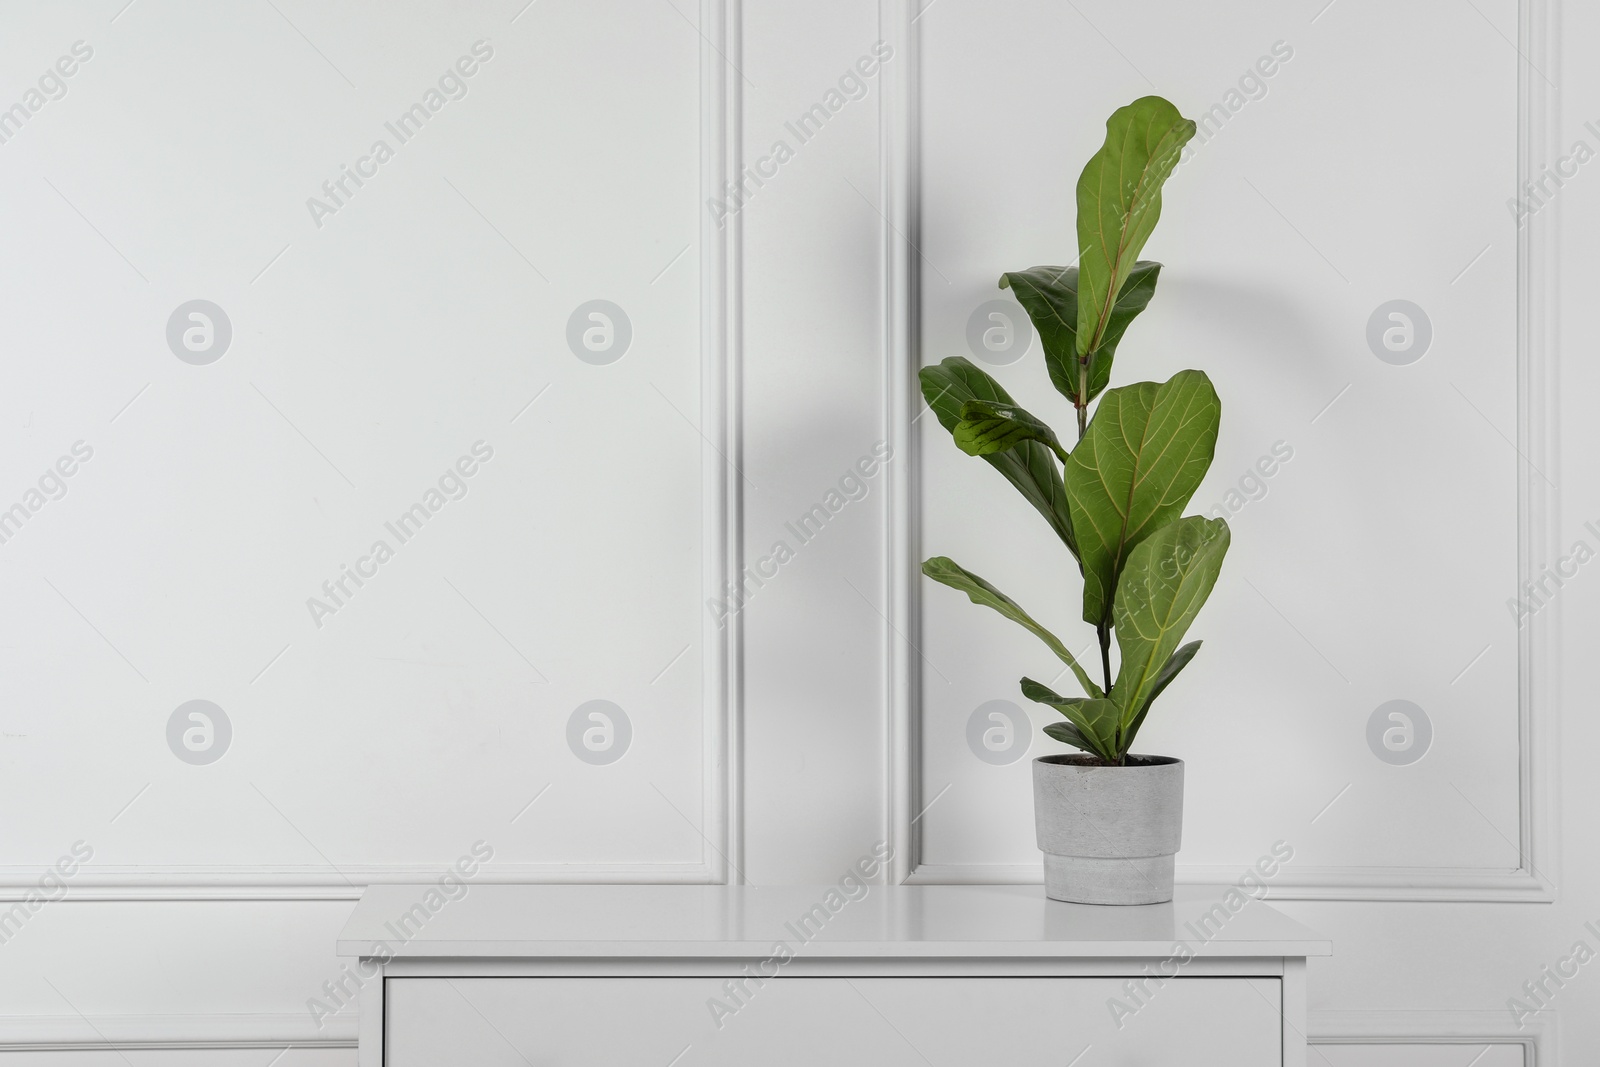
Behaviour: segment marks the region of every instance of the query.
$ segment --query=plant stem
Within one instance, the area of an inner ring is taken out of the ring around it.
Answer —
[[[1079,364],[1079,387],[1075,401],[1079,442],[1081,442],[1086,432],[1087,412],[1087,388],[1088,384],[1087,373],[1087,360],[1081,355],[1078,360]]]
[[[1101,657],[1104,694],[1109,697],[1112,691],[1112,683],[1109,652],[1111,634],[1109,623],[1104,621],[1097,625],[1097,634]],[[1083,440],[1086,432],[1087,414],[1087,360],[1080,356],[1079,361],[1079,389],[1076,404],[1076,409],[1079,443]],[[1113,765],[1119,765],[1122,761],[1118,760]]]
[[[1103,688],[1104,693],[1109,697],[1113,687],[1109,657],[1110,637],[1110,627],[1107,623],[1103,622],[1097,626],[1097,632],[1101,656],[1104,683]]]
[[[1081,442],[1086,433],[1087,413],[1087,361],[1080,357],[1079,389],[1076,407],[1078,430],[1078,440]],[[1104,693],[1109,697],[1112,687],[1109,653],[1110,637],[1110,628],[1107,622],[1102,622],[1096,626],[1101,655]]]

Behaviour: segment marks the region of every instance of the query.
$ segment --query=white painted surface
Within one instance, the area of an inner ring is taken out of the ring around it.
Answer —
[[[583,1063],[771,1064],[792,1067],[822,1062],[851,1065],[951,1065],[981,1062],[1053,1062],[1094,1055],[1125,1063],[1159,1063],[1181,1055],[1252,1067],[1280,1064],[1277,980],[1194,978],[1173,986],[1119,1031],[1103,1007],[1120,989],[1116,979],[796,978],[759,990],[735,1013],[713,1022],[706,1005],[726,995],[716,979],[539,979],[409,978],[390,981],[388,1064],[398,1067],[460,1061],[487,1064],[533,1062],[559,1067]]]
[[[255,782],[352,881],[435,872],[482,838],[539,877],[705,878],[721,861],[694,829],[713,825],[701,658],[702,442],[646,382],[693,418],[698,396],[701,58],[720,63],[690,6],[534,4],[202,6],[171,0],[10,7],[0,37],[0,103],[9,105],[79,38],[97,54],[0,154],[4,489],[7,505],[80,436],[97,455],[0,555],[5,880],[26,882],[82,838],[119,881],[183,882],[187,863],[355,894],[250,786]],[[1539,734],[1564,772],[1538,813],[1562,854],[1536,857],[1555,903],[1485,903],[1484,870],[1518,867],[1518,763],[1501,577],[1514,573],[1510,376],[1517,294],[1502,238],[1518,89],[1512,4],[1221,3],[1198,16],[1171,3],[1050,9],[939,0],[916,23],[927,47],[928,233],[908,232],[962,286],[987,293],[995,273],[1070,251],[1063,197],[1107,107],[1149,89],[1130,63],[1196,114],[1280,37],[1297,55],[1179,176],[1152,250],[1174,269],[1125,352],[1126,367],[1205,366],[1223,386],[1226,427],[1206,506],[1279,436],[1297,455],[1235,519],[1237,567],[1352,679],[1349,686],[1238,582],[1207,607],[1186,712],[1151,721],[1151,736],[1195,774],[1183,860],[1230,882],[1280,837],[1323,868],[1298,891],[1352,897],[1338,870],[1390,895],[1470,866],[1454,904],[1300,900],[1280,905],[1340,947],[1308,970],[1313,1020],[1352,1013],[1371,1041],[1318,1048],[1336,1063],[1425,1064],[1517,1033],[1505,1003],[1600,917],[1596,858],[1592,646],[1600,628],[1600,586],[1587,567],[1538,618],[1565,622],[1542,693],[1555,703]],[[951,772],[927,789],[929,842],[1015,879],[1028,871],[1024,768],[982,766],[939,734],[887,735],[891,656],[923,661],[885,630],[888,482],[872,483],[743,612],[744,840],[738,871],[757,884],[832,882],[908,811],[887,772],[896,760]],[[880,156],[882,84],[844,109],[742,212],[744,554],[755,559],[887,433],[882,211],[898,220]],[[59,1053],[0,1052],[5,1063],[267,1063],[279,1049],[110,1052],[72,1044],[77,1015],[166,1017],[174,1044],[201,1042],[211,1015],[285,1016],[320,1037],[306,1004],[332,976],[349,901],[49,904],[0,949],[0,1001],[18,1017],[60,1016]],[[735,5],[731,39],[707,32],[736,65],[750,160],[891,29],[895,4]],[[1550,466],[1563,506],[1548,536],[1566,551],[1599,513],[1592,301],[1600,187],[1591,163],[1536,218],[1561,221],[1562,314],[1551,340],[1562,416]],[[368,590],[249,684],[304,621],[304,598],[476,438],[479,425],[504,426],[493,463]],[[303,199],[479,34],[498,48],[480,81],[321,231],[308,230]],[[1563,155],[1600,111],[1600,12],[1581,4],[1528,2],[1559,19],[1558,47],[1521,81],[1560,84],[1549,116]],[[662,346],[595,369],[562,354],[566,313],[614,283],[632,287]],[[954,603],[945,624],[968,642],[938,716],[1011,686],[1027,644]],[[1409,769],[1372,762],[1355,719],[1390,694],[1444,706],[1433,753]],[[1365,312],[1390,294],[1426,292],[1438,349],[1413,368],[1383,368],[1360,348]],[[557,727],[582,699],[647,705],[639,748],[609,769],[577,764]],[[178,764],[161,739],[166,715],[195,695],[238,709],[238,749],[209,769]],[[210,292],[240,327],[226,359],[191,369],[168,353],[160,329],[176,303]],[[1580,1064],[1600,1049],[1600,980],[1586,967],[1553,997],[1539,1040]],[[1032,543],[1024,513],[1003,546],[960,550],[1002,586]],[[947,354],[960,309],[929,292],[926,356]],[[1243,172],[1353,280],[1346,286],[1235,177]],[[441,580],[446,575],[552,680],[549,691]],[[361,487],[354,493],[253,390],[252,381]],[[441,181],[445,175],[551,280],[549,287]],[[294,1049],[279,1064],[353,1063],[353,1049]],[[151,280],[146,284],[41,180],[46,176]],[[146,685],[41,579],[47,578],[152,680]],[[1312,414],[1348,380],[1354,387],[1299,437],[1272,428]],[[1056,605],[1040,613],[1069,620],[1076,587],[1063,570]],[[1016,501],[975,476],[973,490],[1010,515]],[[947,454],[927,486],[966,474]],[[550,380],[558,384],[513,425],[509,417]],[[1342,545],[1328,531],[1354,520],[1360,536]],[[950,552],[973,536],[946,521]],[[596,370],[620,388],[586,394]],[[615,436],[586,431],[598,411]]]
[[[1031,887],[869,886],[856,879],[839,885],[806,887],[704,886],[485,886],[429,911],[436,886],[377,886],[366,891],[338,943],[365,983],[361,1062],[405,1065],[460,1057],[491,1063],[508,1048],[531,1062],[640,1062],[692,1055],[691,1063],[743,1063],[756,1056],[775,1063],[967,1062],[988,1057],[1034,1060],[1100,1048],[1099,1055],[1136,1063],[1185,1053],[1243,1064],[1303,1066],[1305,1051],[1304,957],[1329,952],[1327,941],[1265,905],[1239,895],[1230,909],[1188,889],[1166,906],[1100,908],[1045,900]]]
[[[1197,957],[1268,957],[1328,955],[1328,940],[1261,903],[1240,896],[1225,906],[1203,890],[1186,888],[1168,904],[1136,907],[1100,907],[1047,900],[1032,886],[871,886],[858,877],[846,885],[774,887],[736,886],[482,886],[456,901],[443,901],[430,886],[379,886],[368,889],[338,939],[341,955],[400,959],[562,957],[690,959],[771,954],[774,940],[803,941],[807,957],[879,959],[1141,957],[1167,957],[1182,943]]]
[[[96,848],[82,881],[271,882],[276,874],[339,888],[401,872],[425,878],[482,839],[494,846],[499,876],[699,871],[708,878],[700,680],[702,493],[700,302],[699,37],[670,6],[535,10],[372,6],[344,11],[149,4],[122,14],[40,9],[14,15],[7,68],[32,70],[81,38],[96,49],[65,96],[3,146],[6,228],[31,255],[8,262],[7,349],[40,357],[16,368],[5,417],[13,432],[0,472],[9,502],[77,439],[94,450],[67,492],[6,543],[5,593],[16,609],[0,632],[13,699],[6,805],[55,792],[13,831],[5,860],[19,882],[81,838]],[[194,697],[220,704],[233,726],[231,752],[211,767],[188,767],[165,750],[166,717]],[[233,343],[215,364],[191,367],[168,351],[163,332],[172,308],[196,296],[220,303],[232,323]],[[567,716],[594,698],[620,705],[633,724],[628,762],[595,770],[567,751]],[[625,306],[634,340],[617,363],[590,366],[568,349],[568,316],[598,296]],[[396,152],[332,217],[311,218],[306,201],[378,139]],[[464,88],[403,145],[386,124],[448,76]],[[417,502],[436,511],[409,539],[390,528]],[[343,564],[377,573],[328,593]],[[395,789],[397,769],[426,765],[428,781]],[[536,816],[509,821],[546,786]],[[362,564],[379,540],[394,558]],[[622,89],[632,77],[652,86],[644,97]],[[447,473],[465,455],[476,474]],[[547,103],[582,98],[581,112]]]
[[[1520,1047],[1504,1045],[1452,1045],[1437,1044],[1406,1046],[1356,1045],[1330,1047],[1321,1051],[1329,1067],[1458,1067],[1464,1062],[1473,1062],[1476,1067],[1525,1067],[1524,1053]]]
[[[191,1067],[260,1067],[276,1053],[259,1050],[163,1049],[108,1049],[60,1051],[25,1051],[5,1054],[6,1062],[17,1067]],[[353,1062],[353,1056],[346,1050],[307,1049],[291,1048],[276,1061],[277,1067],[344,1067]]]

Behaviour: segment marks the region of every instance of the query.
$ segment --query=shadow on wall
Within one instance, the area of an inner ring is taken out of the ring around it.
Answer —
[[[823,419],[796,427],[794,433],[807,440],[834,442],[839,446],[828,450],[837,457],[830,468],[814,468],[780,486],[773,483],[781,472],[744,470],[747,497],[762,501],[745,523],[744,564],[740,583],[731,583],[705,605],[720,629],[776,586],[789,588],[788,604],[826,602],[874,595],[879,580],[872,569],[859,567],[861,536],[875,537],[877,500],[883,491],[885,469],[897,461],[893,448],[885,439],[862,436],[852,442],[860,427],[831,426]],[[809,677],[812,668],[797,663]],[[870,600],[862,608],[867,611],[877,602]],[[794,639],[815,636],[796,633]]]
[[[1310,308],[1298,305],[1289,290],[1231,284],[1189,276],[1164,268],[1160,281],[1161,307],[1152,306],[1154,322],[1183,324],[1199,343],[1215,346],[1219,375],[1236,376],[1243,369],[1268,373],[1291,389],[1301,391],[1308,406],[1305,418],[1310,419],[1335,391],[1348,382],[1348,365],[1352,350],[1328,336],[1326,324],[1313,319]],[[1240,356],[1255,356],[1248,368],[1240,368]],[[1360,342],[1360,332],[1353,326],[1352,343]]]
[[[1189,510],[1203,512],[1222,500],[1266,458],[1269,466],[1293,459],[1297,480],[1314,476],[1316,495],[1325,502],[1327,514],[1357,513],[1370,505],[1371,470],[1326,461],[1341,404],[1351,403],[1345,392],[1362,372],[1382,369],[1366,346],[1361,322],[1334,323],[1285,289],[1205,279],[1164,271],[1160,283],[1162,303],[1151,308],[1152,325],[1184,339],[1183,359],[1208,364],[1221,392],[1234,399],[1223,411],[1219,450],[1237,470],[1219,464]],[[1294,552],[1296,539],[1261,543],[1252,549],[1256,569],[1294,564],[1281,554]],[[1250,523],[1244,520],[1235,534],[1248,537]]]

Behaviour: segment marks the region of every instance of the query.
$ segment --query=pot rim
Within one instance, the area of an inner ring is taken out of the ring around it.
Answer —
[[[1054,753],[1034,758],[1034,763],[1068,767],[1085,770],[1102,770],[1127,772],[1143,770],[1150,770],[1184,764],[1182,759],[1174,757],[1128,753],[1130,757],[1150,761],[1143,764],[1131,766],[1088,766],[1067,761],[1076,759],[1078,754],[1068,753]]]

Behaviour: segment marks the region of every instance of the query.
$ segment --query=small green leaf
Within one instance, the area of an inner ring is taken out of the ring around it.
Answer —
[[[1176,520],[1154,532],[1131,551],[1117,587],[1114,613],[1116,637],[1122,657],[1114,692],[1122,709],[1123,721],[1131,727],[1138,722],[1149,703],[1188,660],[1171,664],[1178,646],[1214,586],[1231,539],[1225,520],[1191,516]]]
[[[1069,722],[1058,722],[1048,724],[1043,727],[1043,732],[1052,738],[1070,745],[1084,751],[1099,755],[1093,743],[1088,740]]]
[[[1220,403],[1208,378],[1201,371],[1181,371],[1164,384],[1145,382],[1106,391],[1084,437],[1070,455],[1063,472],[1084,574],[1083,619],[1098,626],[1109,618],[1119,575],[1130,551],[1154,530],[1180,515],[1211,465],[1220,418]]]
[[[1196,134],[1195,122],[1184,118],[1171,103],[1158,96],[1147,96],[1119,109],[1108,119],[1105,143],[1083,169],[1077,187],[1080,274],[1076,345],[1079,355],[1085,355],[1102,345],[1114,305],[1161,213],[1161,188],[1179,160],[1182,148]]]
[[[1075,742],[1061,730],[1052,731],[1047,725],[1045,733],[1091,752],[1110,762],[1119,762],[1117,739],[1119,723],[1119,710],[1115,701],[1105,698],[1064,698],[1040,683],[1024,677],[1021,682],[1022,692],[1027,698],[1054,708],[1068,719],[1080,740]]]
[[[1069,703],[1081,702],[1084,698],[1078,697],[1069,698],[1061,696],[1047,686],[1027,677],[1023,677],[1020,681],[1020,687],[1024,696],[1031,700],[1053,706]]]
[[[1093,400],[1108,384],[1116,348],[1132,320],[1146,308],[1154,293],[1162,264],[1139,260],[1130,271],[1097,348],[1080,361],[1076,345],[1079,267],[1040,266],[1002,275],[1000,289],[1010,288],[1028,313],[1040,338],[1050,379],[1059,392],[1079,407]],[[1079,402],[1080,380],[1087,380],[1087,398]]]
[[[1046,520],[1075,557],[1077,551],[1068,504],[1059,469],[1047,446],[1034,441],[1026,441],[1007,451],[984,455],[983,459],[1001,473]],[[942,426],[952,433],[962,420],[962,407],[970,400],[981,400],[1010,406],[1013,400],[991,377],[963,357],[948,357],[939,364],[922,368],[918,375],[923,394]]]
[[[962,418],[953,431],[955,444],[969,455],[980,456],[1011,450],[1027,440],[1047,445],[1064,463],[1067,455],[1052,429],[1027,411],[1014,405],[978,400],[969,400],[962,405]]]
[[[1062,641],[1035,621],[1013,601],[980,577],[965,570],[947,557],[933,557],[923,563],[921,572],[934,580],[965,593],[973,603],[990,608],[1023,627],[1041,639],[1073,672],[1086,692],[1095,697],[1103,697],[1103,693],[1089,678]]]

